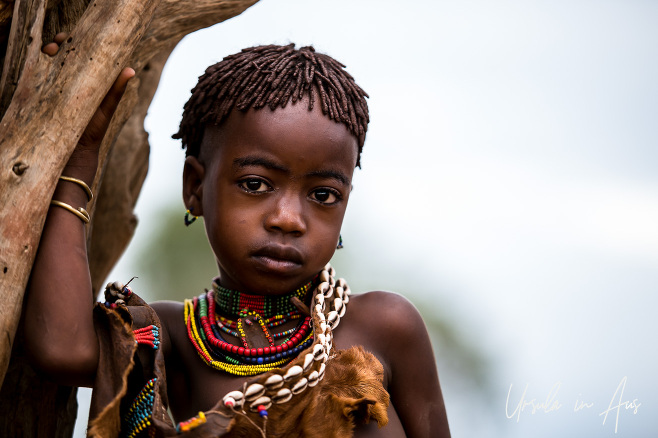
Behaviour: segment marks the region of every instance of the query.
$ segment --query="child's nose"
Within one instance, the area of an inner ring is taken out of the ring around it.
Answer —
[[[273,209],[267,216],[265,222],[265,227],[271,231],[281,232],[285,234],[303,235],[306,231],[306,222],[304,218],[303,206],[303,202],[298,196],[292,195],[284,195],[279,198],[275,204]]]

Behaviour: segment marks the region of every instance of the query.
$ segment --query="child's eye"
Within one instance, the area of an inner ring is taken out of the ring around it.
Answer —
[[[254,178],[249,178],[239,182],[239,187],[248,192],[253,193],[261,193],[271,191],[272,189],[266,182],[260,179]]]
[[[341,198],[340,194],[336,191],[328,189],[323,188],[317,189],[312,192],[310,196],[314,200],[322,204],[331,205],[337,203]]]

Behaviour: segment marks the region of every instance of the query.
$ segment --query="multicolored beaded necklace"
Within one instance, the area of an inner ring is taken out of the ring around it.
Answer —
[[[209,366],[235,375],[250,376],[270,371],[286,364],[314,342],[310,316],[302,317],[301,312],[291,300],[295,298],[304,302],[313,282],[308,283],[291,294],[273,297],[244,294],[224,288],[214,281],[213,290],[185,302],[185,321],[188,331],[188,336],[200,356]],[[243,326],[255,323],[259,324],[269,344],[269,347],[255,348],[250,347]],[[271,336],[269,329],[295,319],[301,320],[295,328]],[[238,346],[226,341],[222,333],[240,339],[242,346]],[[276,346],[275,339],[281,344]],[[220,311],[224,316],[216,314]]]
[[[328,263],[318,276],[318,284],[314,290],[310,309],[314,334],[313,345],[304,353],[276,372],[270,373],[244,384],[243,388],[229,392],[222,399],[223,405],[236,415],[245,415],[249,412],[258,413],[263,419],[262,427],[257,426],[264,437],[269,408],[274,404],[286,404],[293,397],[317,385],[324,377],[329,358],[336,352],[333,343],[333,334],[346,312],[346,307],[350,300],[351,291],[344,279],[334,280],[335,271]]]
[[[270,318],[289,313],[298,311],[297,307],[291,302],[291,297],[296,297],[304,302],[313,283],[312,281],[304,285],[292,293],[280,296],[266,296],[246,294],[225,288],[218,284],[218,279],[214,279],[212,283],[213,290],[215,294],[215,304],[218,312],[230,318],[237,317],[246,310],[256,313],[265,318]]]

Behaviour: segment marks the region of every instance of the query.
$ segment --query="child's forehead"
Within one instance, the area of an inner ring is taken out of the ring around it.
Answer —
[[[309,110],[308,98],[298,102],[274,109],[267,108],[249,109],[245,111],[235,110],[219,125],[207,125],[201,149],[214,155],[223,150],[235,159],[242,157],[259,157],[273,161],[290,162],[313,155],[323,157],[325,161],[340,163],[341,159],[346,159],[352,170],[355,166],[358,153],[358,139],[344,124],[335,121],[323,114],[320,108],[316,106]],[[317,163],[317,160],[307,159],[308,163]]]

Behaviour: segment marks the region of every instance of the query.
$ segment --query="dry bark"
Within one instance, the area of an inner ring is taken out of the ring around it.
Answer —
[[[132,236],[137,222],[133,210],[148,168],[149,144],[142,123],[157,86],[164,63],[177,43],[187,34],[239,14],[258,0],[49,0],[0,0],[0,57],[3,67],[0,83],[0,219],[0,335],[0,382],[5,378],[0,395],[0,406],[3,412],[0,430],[3,436],[68,436],[72,430],[72,408],[75,404],[75,391],[46,383],[30,369],[17,349],[13,354],[9,374],[5,376],[19,320],[24,293],[55,183],[93,112],[123,66],[132,66],[136,73],[111,123],[101,148],[100,167],[93,188],[99,195],[95,205],[90,206],[93,217],[88,240],[93,289],[96,294]],[[40,47],[59,31],[70,31],[70,38],[62,45],[58,54],[51,58],[40,52]],[[47,417],[51,419],[36,427],[26,424]],[[40,392],[25,392],[36,385],[44,389]],[[57,405],[38,403],[39,400],[55,400]],[[14,413],[20,413],[20,421],[14,420]]]

